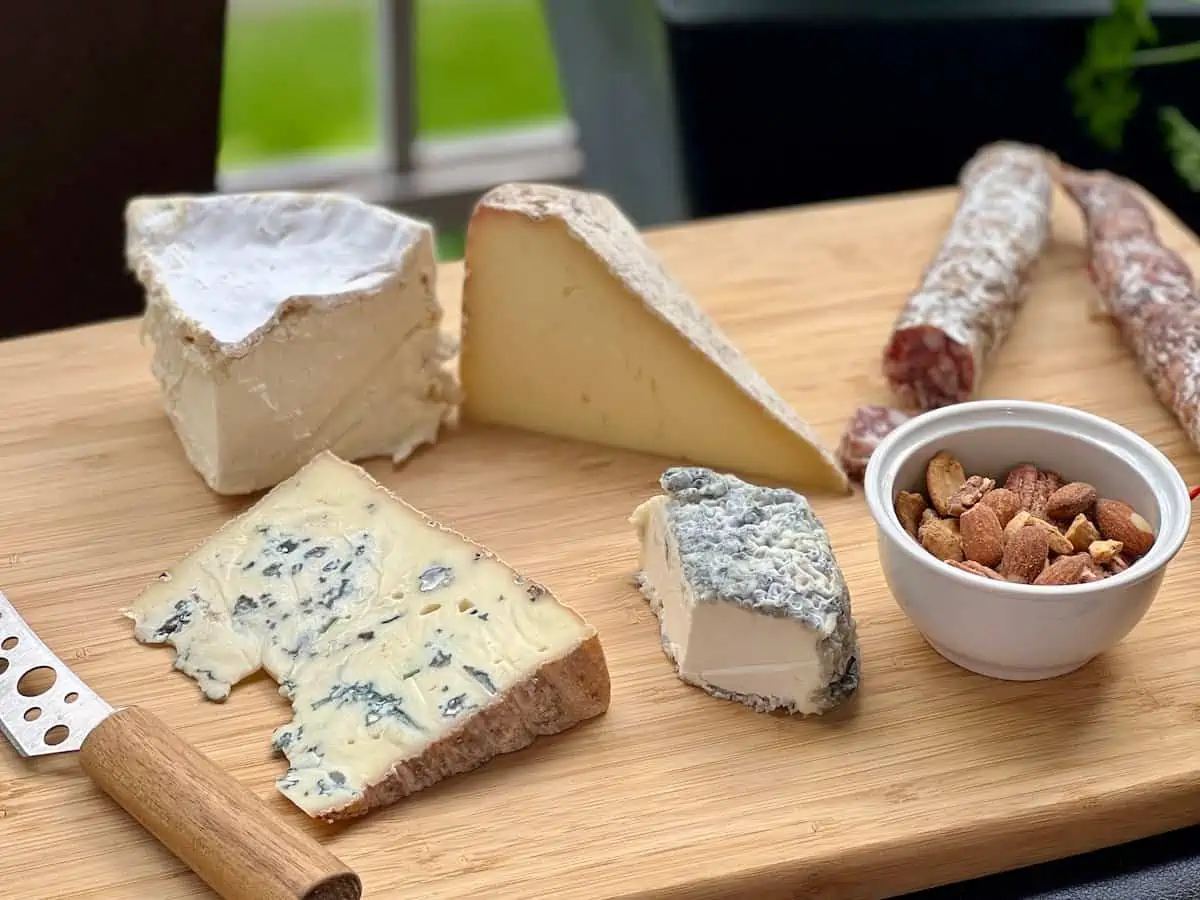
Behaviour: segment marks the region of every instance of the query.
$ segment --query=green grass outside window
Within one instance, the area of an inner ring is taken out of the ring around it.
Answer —
[[[240,6],[234,0],[228,20],[222,114],[221,167],[243,166],[294,155],[363,149],[379,143],[378,14],[376,0],[332,0]],[[562,117],[563,106],[550,45],[538,0],[416,0],[417,42],[418,133],[421,137],[454,135]]]

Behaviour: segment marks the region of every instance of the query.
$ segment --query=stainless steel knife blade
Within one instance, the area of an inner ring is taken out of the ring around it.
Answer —
[[[83,682],[43,643],[18,614],[6,596],[0,591],[0,730],[23,756],[31,757],[79,750],[87,736],[98,724],[114,712],[113,708]]]

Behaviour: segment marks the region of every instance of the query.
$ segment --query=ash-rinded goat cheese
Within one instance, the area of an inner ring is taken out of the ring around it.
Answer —
[[[721,698],[741,702],[763,712],[779,710],[791,713],[820,714],[841,704],[856,692],[859,682],[859,649],[850,595],[825,531],[805,497],[787,489],[759,487],[703,467],[669,468],[659,480],[665,493],[640,504],[631,517],[641,543],[639,585],[659,620],[663,648],[682,680]]]
[[[291,763],[277,785],[283,794],[312,817],[334,820],[361,814],[530,744],[537,736],[561,732],[608,709],[611,685],[596,630],[542,586],[519,575],[488,550],[419,513],[354,465],[324,452],[229,523],[146,590],[129,611],[137,641],[175,646],[175,667],[195,679],[208,699],[225,700],[233,685],[262,668],[271,674],[293,706],[293,720],[275,733],[274,745]]]
[[[213,491],[241,495],[270,487],[295,473],[313,454],[328,449],[349,460],[388,455],[399,463],[421,445],[433,442],[461,396],[456,381],[445,367],[455,344],[440,333],[442,310],[436,298],[432,229],[425,224],[341,194],[272,193],[136,198],[126,207],[126,261],[147,293],[142,331],[155,345],[152,369],[162,392],[165,409],[189,460]]]

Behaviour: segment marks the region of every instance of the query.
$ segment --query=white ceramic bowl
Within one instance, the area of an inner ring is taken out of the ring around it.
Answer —
[[[976,673],[1006,680],[1038,680],[1070,673],[1123,639],[1144,616],[1158,592],[1167,566],[1180,549],[1189,531],[1192,512],[1186,485],[1169,459],[1133,432],[1101,417],[1063,406],[1026,401],[979,401],[954,405],[916,417],[891,433],[874,451],[864,477],[865,496],[877,526],[879,556],[885,578],[900,607],[933,648],[951,662]],[[1066,479],[1091,483],[1102,497],[1126,501],[1154,526],[1157,538],[1150,552],[1119,574],[1088,584],[1049,587],[1000,582],[961,571],[933,557],[905,532],[894,511],[894,497],[902,490],[923,490],[926,462],[943,448],[959,459],[968,473],[1000,478],[1017,463],[1028,462],[1056,471]]]

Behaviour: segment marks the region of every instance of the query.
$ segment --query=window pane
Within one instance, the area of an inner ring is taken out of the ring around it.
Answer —
[[[379,115],[378,0],[229,0],[222,107],[221,167],[240,166],[294,155],[367,149],[381,140]]]
[[[417,133],[422,137],[437,137],[563,118],[565,114],[550,41],[539,0],[415,0],[418,77]]]

